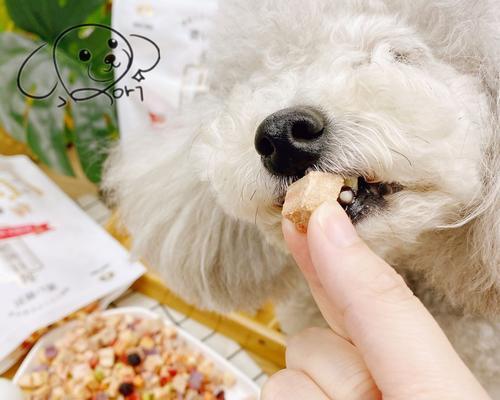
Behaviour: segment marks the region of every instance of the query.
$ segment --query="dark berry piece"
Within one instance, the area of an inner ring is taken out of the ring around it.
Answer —
[[[139,365],[141,362],[141,357],[136,353],[132,353],[127,356],[127,362],[129,365],[134,367]]]
[[[127,396],[131,395],[134,391],[134,386],[132,383],[128,382],[123,382],[125,383],[121,383],[118,389],[119,393],[126,397]]]
[[[225,400],[225,393],[223,390],[219,392],[216,395],[216,399],[219,400]]]
[[[51,345],[45,348],[45,355],[47,359],[51,360],[55,358],[57,356],[58,352],[57,348],[55,346]]]

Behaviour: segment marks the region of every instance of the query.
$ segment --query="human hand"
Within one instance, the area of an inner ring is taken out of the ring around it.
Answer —
[[[264,386],[261,399],[266,400],[292,400],[296,399],[319,400],[361,400],[386,399],[397,400],[490,399],[487,394],[459,357],[436,322],[423,305],[412,293],[403,280],[387,263],[374,254],[358,236],[348,217],[337,203],[324,203],[312,215],[306,235],[299,233],[290,221],[283,219],[283,232],[288,246],[309,284],[312,294],[331,329],[311,328],[289,340],[286,355],[287,368],[272,376]]]

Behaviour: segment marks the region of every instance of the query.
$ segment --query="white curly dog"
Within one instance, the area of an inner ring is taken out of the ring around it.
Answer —
[[[287,185],[304,175],[309,168],[332,172],[347,177],[359,177],[354,199],[345,207],[362,238],[400,273],[433,314],[465,361],[492,394],[500,388],[500,172],[499,121],[500,10],[497,0],[349,0],[237,0],[221,2],[211,46],[210,93],[200,97],[159,135],[143,134],[123,143],[110,159],[105,186],[119,205],[124,222],[133,235],[135,253],[152,263],[174,291],[201,308],[223,311],[257,307],[271,297],[277,304],[278,319],[287,333],[322,322],[320,316],[282,239],[280,210]]]

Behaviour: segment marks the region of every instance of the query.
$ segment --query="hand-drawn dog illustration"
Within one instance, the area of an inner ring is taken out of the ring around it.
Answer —
[[[44,43],[34,50],[23,62],[18,73],[17,80],[18,87],[25,96],[35,99],[44,99],[52,95],[60,83],[73,101],[77,102],[92,99],[102,94],[107,96],[113,104],[113,98],[107,91],[112,88],[127,75],[132,68],[134,59],[134,54],[132,46],[125,36],[113,28],[100,24],[81,24],[68,28],[59,34],[52,47],[52,57],[55,74],[55,81],[48,92],[42,93],[32,93],[23,87],[23,72],[32,60],[34,55],[43,49],[48,43]],[[111,32],[111,36],[105,44],[107,48],[106,54],[102,57],[103,43],[97,43],[89,40],[84,46],[72,46],[71,44],[80,42],[89,36],[89,30],[93,32],[101,30]],[[160,49],[153,41],[141,35],[131,34],[130,36],[147,41],[155,48],[157,57],[147,69],[139,68],[132,77],[139,82],[144,79],[143,73],[150,71],[157,66],[160,60]],[[63,73],[64,67],[69,61],[68,57],[82,66],[86,72],[87,80],[75,79]],[[64,106],[68,101],[60,96],[62,102],[58,107]]]

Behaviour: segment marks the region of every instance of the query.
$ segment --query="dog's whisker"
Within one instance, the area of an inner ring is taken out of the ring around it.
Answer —
[[[412,135],[413,137],[422,141],[427,144],[429,144],[431,143],[427,140],[417,135]]]
[[[389,148],[390,151],[395,153],[399,155],[405,159],[408,163],[411,166],[409,167],[413,167],[413,165],[411,161],[407,156],[400,152],[391,148]]]
[[[244,192],[248,184],[244,184],[244,186],[243,184],[240,192],[240,199],[243,203],[244,199]]]
[[[201,137],[202,133],[203,133],[201,129],[192,137],[191,143],[189,147],[189,157],[191,154],[191,152],[197,140]]]

